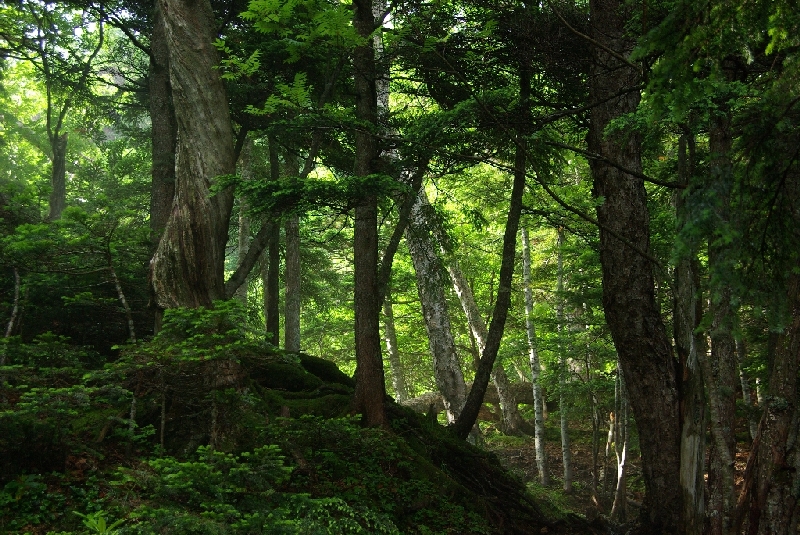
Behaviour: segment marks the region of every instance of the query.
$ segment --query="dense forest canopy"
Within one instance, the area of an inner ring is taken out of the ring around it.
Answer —
[[[513,533],[624,529],[643,534],[778,534],[798,531],[800,474],[798,382],[800,351],[800,14],[787,1],[592,0],[588,2],[449,0],[149,0],[22,0],[0,4],[0,311],[4,327],[0,355],[0,420],[2,529],[23,533],[57,528],[136,532],[259,533]],[[490,449],[500,436],[530,437],[537,489],[589,487],[588,522],[551,523],[526,492],[488,461],[472,468],[504,489],[485,518],[469,509],[467,474],[455,468],[461,441]],[[349,443],[379,468],[378,488],[393,488],[408,501],[365,502],[328,464],[329,488],[303,452],[316,449],[313,429],[327,429],[326,448]],[[417,504],[398,490],[407,449],[430,454],[416,469],[436,461],[452,470],[452,525],[426,524],[420,509],[445,506],[431,496]],[[83,498],[48,490],[40,475],[52,472],[85,486]],[[46,496],[42,510],[76,509],[80,515],[62,521],[25,507]],[[571,456],[589,451],[589,476],[576,483]],[[251,487],[273,499],[257,506],[245,499]],[[112,488],[137,492],[153,501],[133,503]],[[394,402],[428,415],[419,423]],[[106,527],[106,508],[123,523]],[[520,510],[502,500],[532,503]],[[200,494],[175,498],[196,485]]]

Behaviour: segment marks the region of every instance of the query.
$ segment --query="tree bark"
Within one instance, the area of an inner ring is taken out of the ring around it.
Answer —
[[[680,480],[680,434],[681,424],[675,362],[654,292],[653,265],[638,251],[649,252],[649,218],[644,180],[607,163],[614,162],[623,168],[639,174],[641,170],[640,140],[637,132],[618,132],[605,136],[606,129],[613,120],[636,110],[640,96],[635,89],[641,82],[640,72],[597,46],[594,50],[590,86],[590,101],[600,103],[592,109],[589,137],[589,150],[603,156],[605,160],[590,160],[595,196],[604,200],[597,210],[600,226],[600,255],[603,273],[603,301],[605,313],[623,370],[631,404],[639,432],[645,495],[637,528],[640,534],[682,533],[683,504]],[[635,43],[626,33],[625,4],[618,0],[592,0],[589,5],[593,40],[627,57]],[[614,234],[623,237],[624,244]]]
[[[398,350],[398,345],[393,313],[392,298],[391,291],[387,288],[383,305],[384,317],[384,336],[390,368],[395,396],[397,402],[402,403],[409,398],[408,392]]]
[[[710,304],[711,326],[709,332],[711,343],[711,356],[700,355],[702,368],[709,401],[711,434],[713,441],[709,457],[709,500],[710,535],[727,535],[731,525],[731,515],[735,506],[734,489],[735,417],[736,363],[732,319],[735,313],[731,304],[732,293],[730,283],[735,268],[730,257],[732,253],[723,234],[728,231],[731,222],[730,203],[730,193],[732,185],[732,166],[729,158],[732,142],[729,120],[725,117],[716,117],[712,122],[709,134],[709,148],[711,155],[710,182],[707,186],[712,200],[714,219],[714,228],[708,248],[708,263],[710,273]]]
[[[237,269],[240,269],[243,264],[250,246],[251,238],[250,234],[251,230],[250,219],[250,215],[247,213],[249,205],[247,199],[241,195],[238,201],[239,204],[238,225]],[[243,181],[248,181],[253,179],[252,172],[252,155],[253,143],[251,139],[245,141],[239,158],[240,174]],[[248,285],[246,281],[235,292],[234,297],[240,301],[243,305],[247,306],[248,289]]]
[[[216,176],[235,173],[234,147],[227,96],[218,71],[218,54],[212,43],[215,38],[213,14],[208,0],[157,0],[165,21],[166,39],[169,51],[170,78],[178,132],[175,199],[162,238],[151,262],[151,281],[157,305],[162,308],[210,306],[214,300],[224,298],[224,263],[229,221],[234,194],[229,188],[210,196],[210,188]]]
[[[66,158],[68,139],[68,132],[58,135],[52,135],[50,139],[52,154],[51,190],[49,200],[49,211],[47,219],[51,221],[59,220],[66,206]]]
[[[299,352],[301,348],[301,273],[300,250],[300,221],[298,215],[290,215],[285,222],[285,298],[284,327],[284,342],[286,351]]]
[[[523,277],[525,301],[526,329],[528,343],[532,385],[532,391],[534,407],[535,447],[536,461],[542,486],[548,486],[550,482],[546,453],[544,448],[545,438],[544,431],[543,400],[540,382],[541,368],[536,341],[535,326],[532,319],[533,311],[533,300],[531,276],[531,266],[530,243],[527,228],[523,227],[522,232],[523,262]]]
[[[705,517],[705,473],[704,466],[706,450],[706,406],[703,380],[698,353],[705,353],[704,334],[695,334],[702,315],[702,305],[699,299],[699,266],[696,255],[696,246],[690,246],[687,251],[679,256],[675,268],[675,284],[673,328],[676,352],[682,369],[681,392],[681,410],[682,416],[680,458],[680,479],[683,496],[685,534],[690,535],[701,535],[704,529]],[[688,187],[693,165],[693,140],[684,135],[679,139],[678,173],[680,182]],[[695,191],[690,189],[675,193],[675,205],[678,237],[690,220],[686,197]]]
[[[568,422],[568,407],[566,390],[569,371],[569,364],[566,349],[563,344],[564,328],[564,315],[563,294],[564,290],[563,275],[563,249],[564,233],[563,228],[558,228],[557,243],[558,250],[557,257],[557,298],[556,313],[557,329],[559,340],[558,346],[559,356],[559,408],[563,474],[563,491],[569,494],[572,490],[572,472],[571,449]]]
[[[276,347],[280,344],[280,252],[280,226],[276,224],[271,226],[266,255],[262,260],[264,267],[264,306],[266,341]],[[277,182],[280,178],[280,163],[277,142],[274,136],[269,136],[269,153],[270,179]]]
[[[456,260],[451,257],[447,267],[450,279],[465,313],[471,333],[476,343],[478,352],[482,354],[485,348],[488,332],[485,322],[479,311],[471,288],[467,282]],[[530,427],[522,418],[519,413],[518,404],[510,387],[510,383],[504,368],[501,363],[497,362],[491,374],[491,378],[497,392],[502,416],[501,429],[505,434],[514,435],[520,434]],[[427,227],[432,228],[437,235],[437,240],[443,254],[444,232],[440,225],[429,219]],[[425,192],[420,192],[425,206],[429,206]]]
[[[434,375],[437,386],[444,399],[448,422],[453,423],[460,413],[466,398],[466,386],[461,367],[456,353],[445,290],[450,285],[438,252],[438,247],[430,232],[431,225],[425,209],[430,209],[424,190],[419,190],[416,201],[412,208],[406,232],[406,241],[416,274],[417,286],[434,366]]]
[[[18,267],[13,267],[14,279],[14,290],[11,314],[5,330],[4,338],[10,338],[15,328],[19,312],[20,293],[21,285],[21,278]],[[0,366],[5,365],[5,353],[0,361]]]
[[[796,532],[797,514],[797,497],[795,490],[798,484],[797,459],[798,405],[797,401],[798,373],[800,369],[800,275],[794,273],[789,276],[787,298],[790,315],[790,323],[778,337],[774,355],[774,360],[769,379],[769,389],[763,407],[764,412],[761,420],[762,436],[755,453],[755,495],[750,507],[750,533],[761,535],[785,535]]]
[[[381,301],[378,297],[378,282],[377,278],[378,260],[377,195],[366,195],[355,208],[354,265],[356,380],[353,409],[363,415],[365,426],[384,426],[388,424],[385,409],[385,383],[381,353],[381,341],[379,320]],[[376,27],[371,0],[355,0],[353,24],[358,34],[365,41],[354,50],[353,62],[356,99],[356,117],[368,127],[357,130],[355,137],[355,149],[356,155],[355,176],[368,176],[374,172],[378,155],[375,139],[369,127],[375,128],[377,121],[376,70],[372,34]]]
[[[166,39],[166,28],[160,6],[156,2],[153,15],[153,29],[150,41],[150,60],[148,81],[149,109],[151,121],[151,141],[152,155],[150,217],[150,237],[153,252],[155,251],[169,217],[173,203],[175,188],[175,159],[177,140],[177,126],[171,94],[168,45]]]

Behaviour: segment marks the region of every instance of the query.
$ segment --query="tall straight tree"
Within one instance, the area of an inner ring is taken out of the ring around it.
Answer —
[[[536,340],[535,326],[532,319],[533,311],[533,294],[531,284],[531,265],[530,242],[527,228],[522,227],[523,265],[523,276],[525,304],[526,331],[529,350],[529,354],[533,400],[534,404],[535,444],[536,460],[541,484],[547,487],[550,483],[550,477],[544,445],[545,437],[543,409],[543,398],[541,384],[541,367]]]
[[[169,51],[170,79],[178,133],[176,164],[175,198],[162,238],[151,262],[151,281],[156,303],[160,308],[209,306],[215,300],[224,298],[224,262],[229,220],[233,202],[233,192],[225,189],[212,196],[210,190],[216,176],[235,173],[234,145],[227,97],[218,69],[218,56],[213,44],[215,37],[215,24],[209,0],[158,0],[158,5],[164,18],[166,43]]]
[[[354,266],[354,276],[356,375],[356,388],[352,408],[363,415],[365,426],[386,426],[385,399],[386,395],[381,346],[380,326],[379,322],[381,301],[378,297],[378,238],[377,217],[378,199],[376,194],[370,193],[361,198],[355,209]],[[376,28],[372,0],[355,0],[353,24],[362,41],[355,49],[353,59],[356,105],[356,117],[364,126],[355,132],[355,176],[367,177],[375,172],[378,155],[377,144],[372,129],[378,125],[375,54],[372,35]]]
[[[680,431],[679,394],[671,345],[655,298],[653,264],[649,254],[650,241],[646,191],[641,176],[640,136],[635,132],[606,132],[612,121],[636,110],[640,99],[638,88],[641,82],[641,71],[625,59],[633,49],[634,41],[626,34],[629,14],[625,3],[619,0],[591,0],[590,5],[591,36],[595,43],[590,83],[590,100],[593,104],[588,141],[590,150],[605,159],[590,160],[595,196],[603,201],[596,209],[600,227],[600,253],[603,275],[603,302],[605,314],[618,354],[639,432],[645,492],[638,529],[643,534],[682,533],[682,500],[680,480]]]

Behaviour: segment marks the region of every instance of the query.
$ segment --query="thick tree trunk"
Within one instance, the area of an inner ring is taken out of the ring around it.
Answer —
[[[603,272],[603,301],[605,313],[623,370],[631,404],[639,432],[645,494],[637,531],[651,535],[663,533],[682,534],[683,503],[680,481],[680,436],[681,424],[675,362],[654,292],[653,264],[646,256],[649,252],[649,221],[646,193],[642,179],[626,173],[602,160],[591,160],[595,196],[604,200],[597,210],[600,227],[600,254]],[[599,104],[592,108],[589,141],[590,150],[636,173],[641,170],[640,141],[637,132],[618,132],[607,136],[605,131],[613,120],[636,110],[640,98],[636,89],[642,81],[638,70],[596,46],[590,84],[590,100]],[[626,36],[625,4],[618,0],[592,0],[589,5],[593,40],[622,55],[629,55],[635,42]]]
[[[760,426],[762,435],[755,453],[756,468],[754,478],[755,490],[750,509],[750,533],[761,535],[786,535],[796,532],[798,516],[796,491],[798,483],[798,448],[797,439],[799,414],[797,401],[798,373],[800,369],[800,276],[795,273],[789,277],[787,301],[791,315],[789,326],[778,337],[768,384],[769,389]]]
[[[534,407],[535,447],[536,461],[542,486],[548,486],[550,482],[546,453],[544,447],[545,441],[543,407],[544,403],[540,384],[541,366],[536,341],[535,326],[532,319],[533,311],[533,299],[531,277],[531,266],[530,243],[527,229],[523,227],[522,232],[523,262],[523,277],[525,301],[526,327],[532,383],[532,391]]]
[[[682,420],[680,453],[681,457],[680,480],[683,493],[685,535],[699,535],[703,533],[705,518],[705,482],[704,475],[706,423],[705,395],[698,353],[705,353],[704,335],[695,333],[702,315],[702,308],[699,298],[699,269],[695,248],[691,246],[688,251],[679,257],[675,269],[674,319],[673,324],[675,347],[682,370],[682,391],[681,404]],[[679,180],[688,187],[693,165],[693,141],[684,136],[679,140]],[[675,204],[678,236],[689,222],[689,215],[684,196],[693,191],[675,193]]]
[[[155,251],[169,217],[173,203],[175,188],[175,159],[177,139],[177,127],[171,93],[168,45],[166,39],[166,28],[160,5],[156,3],[153,16],[153,29],[150,41],[150,49],[151,53],[148,80],[149,109],[151,121],[151,138],[152,156],[150,214],[150,237],[153,252]]]
[[[234,193],[228,189],[211,196],[210,187],[217,176],[235,173],[234,147],[227,96],[217,68],[219,58],[212,42],[215,38],[213,14],[208,0],[157,0],[164,17],[170,64],[170,79],[178,129],[175,200],[161,240],[151,263],[151,281],[157,305],[162,308],[207,306],[224,297],[224,263],[229,221]]]
[[[60,135],[53,135],[50,140],[52,153],[51,188],[49,199],[49,210],[47,220],[52,221],[59,220],[66,206],[66,158],[68,139],[68,134],[64,133]]]
[[[434,366],[434,375],[437,386],[444,399],[448,422],[453,423],[460,413],[466,398],[466,386],[460,364],[456,353],[445,290],[450,285],[438,252],[438,246],[430,233],[431,225],[426,213],[430,208],[426,201],[424,190],[420,190],[410,215],[406,233],[406,241],[416,274],[417,286]]]
[[[402,403],[409,398],[408,391],[405,381],[404,373],[401,365],[394,319],[392,298],[391,291],[387,288],[383,305],[384,317],[384,338],[386,346],[395,397],[397,402]]]
[[[356,389],[352,408],[364,416],[364,423],[369,426],[384,426],[387,422],[385,407],[386,392],[381,351],[381,341],[379,320],[381,301],[378,297],[378,282],[377,278],[378,260],[377,195],[367,195],[360,201],[355,210],[354,265],[356,376]],[[353,24],[357,32],[366,41],[355,49],[353,59],[356,100],[356,117],[365,124],[375,126],[377,122],[376,70],[373,41],[369,38],[376,27],[371,0],[355,0]],[[375,139],[371,131],[360,129],[355,134],[355,147],[356,157],[355,176],[367,176],[373,173],[378,155]]]

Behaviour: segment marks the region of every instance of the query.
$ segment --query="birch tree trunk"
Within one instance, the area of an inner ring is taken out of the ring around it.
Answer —
[[[466,316],[471,333],[476,343],[479,354],[482,354],[485,349],[488,332],[486,325],[478,309],[472,290],[460,269],[457,261],[451,257],[448,267],[449,276]],[[502,422],[502,432],[511,435],[521,434],[529,426],[522,418],[519,413],[517,402],[511,390],[509,381],[503,365],[498,362],[492,371],[491,378],[495,386],[500,403]],[[437,232],[441,232],[442,228],[436,224],[435,228]],[[440,247],[443,242],[440,237],[439,241]],[[424,202],[427,206],[427,197]]]
[[[151,279],[156,305],[162,308],[210,306],[213,301],[224,297],[224,262],[229,222],[234,194],[229,188],[210,196],[210,187],[217,176],[231,174],[235,171],[234,147],[227,96],[218,71],[218,55],[213,43],[216,37],[213,14],[208,0],[157,0],[164,18],[166,40],[169,53],[170,78],[178,132],[175,199],[162,238],[151,262]]]
[[[544,443],[545,439],[544,430],[543,403],[540,381],[541,368],[536,341],[535,326],[532,319],[533,309],[533,298],[531,280],[531,264],[530,243],[527,228],[523,227],[522,232],[523,262],[523,279],[525,299],[526,329],[528,343],[534,405],[535,437],[535,450],[537,466],[542,486],[549,486],[550,479]]]
[[[559,340],[558,348],[559,354],[559,404],[560,426],[562,449],[563,479],[563,491],[569,494],[572,490],[572,473],[571,450],[568,422],[568,406],[566,393],[569,364],[565,348],[562,343],[564,332],[564,315],[563,294],[564,290],[563,275],[563,249],[564,233],[563,229],[559,227],[557,243],[558,250],[557,257],[557,294],[556,317]]]
[[[629,435],[628,430],[628,407],[629,403],[623,375],[618,364],[615,394],[616,415],[615,422],[616,428],[614,432],[615,438],[614,446],[617,463],[617,469],[615,493],[611,513],[611,519],[616,522],[624,524],[627,520],[627,456]]]
[[[435,241],[430,233],[430,222],[425,212],[429,205],[422,201],[425,192],[421,190],[412,209],[406,231],[406,241],[416,274],[417,286],[434,367],[434,376],[437,386],[443,397],[448,422],[453,423],[462,409],[466,396],[466,386],[460,364],[457,357],[445,292],[449,284]]]
[[[390,368],[395,396],[398,403],[402,403],[409,398],[407,387],[405,381],[403,370],[401,365],[393,313],[392,292],[387,288],[383,305],[384,317],[384,336]]]

